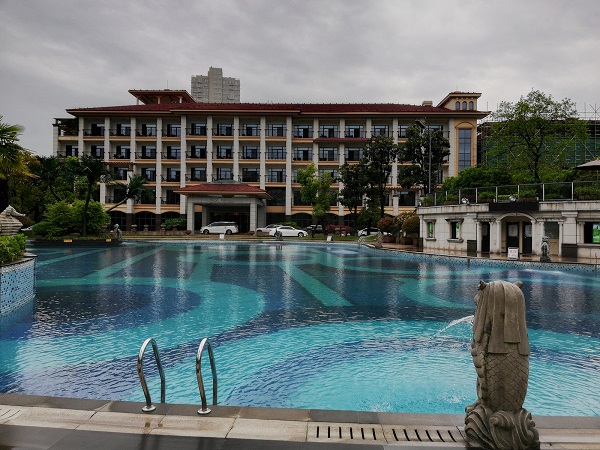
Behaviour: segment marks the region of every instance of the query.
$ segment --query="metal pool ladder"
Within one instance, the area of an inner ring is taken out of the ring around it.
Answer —
[[[207,406],[206,394],[202,377],[201,362],[202,354],[205,348],[207,349],[211,366],[213,386],[212,385],[213,395],[213,405],[217,405],[217,375],[213,352],[210,342],[207,338],[203,338],[198,348],[196,355],[196,375],[201,398],[202,406],[197,412],[202,415],[211,413],[211,411]]]
[[[156,408],[153,404],[152,406],[151,398],[143,371],[143,356],[147,346],[151,344],[161,380],[161,398],[160,403],[165,403],[165,378],[161,362],[160,360],[158,346],[153,338],[147,338],[141,346],[138,356],[137,365],[137,370],[140,380],[146,401],[146,405],[141,409],[145,412],[153,412]]]

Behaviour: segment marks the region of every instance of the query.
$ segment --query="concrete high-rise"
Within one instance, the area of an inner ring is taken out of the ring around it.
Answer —
[[[193,75],[191,78],[191,95],[197,102],[208,103],[240,103],[240,80],[232,77],[223,77],[223,72],[221,68],[216,68],[210,67],[207,76],[201,75]]]

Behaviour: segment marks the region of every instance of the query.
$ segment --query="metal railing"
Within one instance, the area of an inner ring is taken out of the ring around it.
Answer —
[[[146,405],[141,409],[145,412],[153,412],[156,408],[153,404],[152,406],[151,398],[143,371],[143,359],[144,353],[148,344],[152,345],[154,356],[159,372],[161,384],[161,399],[160,403],[165,403],[165,378],[160,359],[158,347],[154,339],[152,338],[147,338],[141,346],[138,356],[137,365],[137,371],[139,376],[146,402]]]
[[[420,206],[436,206],[454,204],[495,203],[527,202],[531,203],[561,201],[577,201],[596,200],[600,199],[600,181],[580,181],[576,182],[567,182],[532,184],[526,184],[495,186],[438,191],[420,200]]]
[[[213,386],[212,384],[213,396],[212,404],[217,405],[217,391],[218,387],[217,382],[217,374],[212,347],[208,338],[203,338],[198,348],[196,355],[196,373],[202,406],[197,412],[202,415],[210,413],[211,411],[207,406],[206,395],[202,376],[201,363],[202,355],[205,348],[207,349],[211,367]]]

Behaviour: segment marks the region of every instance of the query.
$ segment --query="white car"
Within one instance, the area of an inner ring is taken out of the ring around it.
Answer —
[[[269,230],[269,236],[275,236],[276,231],[280,231],[283,237],[303,237],[307,236],[307,232],[303,230],[297,229],[291,226],[279,226]]]
[[[208,225],[201,228],[199,233],[206,234],[235,234],[239,232],[237,224],[234,222],[227,222],[223,221],[221,222],[214,222]]]
[[[272,229],[283,226],[279,224],[270,224],[265,227],[259,227],[255,230],[257,234],[259,232],[265,233],[269,233]]]

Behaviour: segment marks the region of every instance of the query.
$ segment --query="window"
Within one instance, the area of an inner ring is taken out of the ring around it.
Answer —
[[[256,168],[243,168],[242,171],[242,182],[258,182],[260,181],[260,177],[259,170]]]
[[[338,161],[338,148],[336,147],[323,147],[319,148],[319,161]]]
[[[232,124],[218,124],[216,130],[216,136],[233,136],[233,128]]]
[[[414,191],[398,191],[397,193],[399,206],[412,206],[414,207],[416,203],[416,192]]]
[[[407,133],[408,125],[399,125],[398,130],[398,137],[401,138],[405,138],[407,137]]]
[[[130,136],[131,134],[131,128],[130,124],[117,124],[116,133],[117,136]]]
[[[118,159],[125,159],[130,157],[130,146],[117,146],[115,152],[114,157]]]
[[[216,151],[216,158],[219,159],[232,159],[232,147],[230,146],[217,146]]]
[[[435,222],[433,221],[428,221],[426,222],[427,230],[427,238],[430,239],[434,239],[435,237]]]
[[[176,193],[172,190],[167,190],[166,193],[166,204],[180,204],[180,195]]]
[[[115,167],[113,170],[113,178],[116,180],[127,180],[127,176],[128,168],[126,167]]]
[[[600,244],[600,222],[584,222],[584,243],[596,244]]]
[[[338,126],[336,125],[321,125],[319,128],[319,136],[322,138],[337,138],[338,136]]]
[[[141,150],[140,158],[145,159],[156,159],[156,146],[143,146],[142,145]]]
[[[190,177],[190,181],[197,181],[206,182],[207,180],[206,172],[206,168],[192,168],[191,170]]]
[[[459,129],[458,134],[459,141],[458,142],[458,169],[459,171],[471,166],[471,149],[472,145],[471,140],[471,129]]]
[[[461,235],[460,231],[461,227],[461,222],[459,221],[454,221],[450,220],[449,222],[450,228],[450,239],[455,240],[459,240],[461,239]]]
[[[372,136],[388,136],[389,134],[389,127],[386,125],[375,125],[373,126],[372,127]]]
[[[329,173],[334,181],[338,178],[339,174],[339,172],[337,169],[331,170],[324,169],[320,169],[319,171],[318,169],[318,174],[320,177],[325,173]]]
[[[295,139],[296,138],[312,138],[313,136],[313,129],[312,125],[295,125],[293,131]]]
[[[296,206],[310,206],[310,203],[306,201],[303,201],[301,197],[301,191],[299,190],[294,190],[293,193],[293,205]]]
[[[217,168],[216,172],[217,180],[233,180],[233,175],[232,168]]]
[[[285,206],[286,202],[285,188],[269,188],[265,191],[274,198],[268,201],[270,206]],[[278,222],[277,220],[272,222]]]
[[[207,128],[206,124],[200,123],[192,123],[191,126],[189,135],[202,136],[206,136],[207,134]]]
[[[194,147],[194,145],[190,147],[190,151],[188,155],[191,158],[206,159],[207,155],[207,151],[206,146],[195,145]]]
[[[154,168],[142,168],[141,171],[141,175],[151,182],[155,182],[156,180],[156,169]]]
[[[308,161],[312,160],[312,148],[304,147],[297,147],[293,148],[293,160],[296,161]]]
[[[468,102],[464,101],[462,103],[462,110],[467,110],[467,103]]]
[[[285,160],[286,158],[286,151],[285,147],[277,146],[269,146],[267,152],[267,159],[272,160]]]
[[[66,157],[73,156],[78,156],[78,146],[76,145],[67,145],[66,148],[66,154],[65,152]]]
[[[286,177],[286,173],[285,169],[279,168],[270,168],[269,170],[268,168],[267,178],[266,182],[270,182],[281,183],[285,182]]]
[[[181,157],[181,147],[179,146],[167,146],[167,150],[166,157],[168,159],[180,159]]]
[[[180,180],[180,169],[178,168],[168,168],[167,171],[167,176],[166,181],[169,182],[179,182]]]
[[[286,128],[284,124],[269,124],[268,127],[268,132],[267,136],[280,137],[284,137],[286,134]]]
[[[92,145],[91,147],[91,151],[90,155],[95,158],[102,159],[104,158],[104,146],[100,145]]]
[[[455,106],[455,110],[460,110],[460,102],[458,101],[456,101]]]
[[[157,129],[156,124],[142,124],[141,129],[138,130],[137,133],[140,136],[155,137],[157,133]]]
[[[181,135],[181,126],[178,124],[168,124],[166,129],[165,136],[170,137],[180,137]]]
[[[346,148],[345,151],[345,157],[346,161],[359,161],[362,159],[363,155],[363,148]]]
[[[243,146],[242,149],[242,159],[259,159],[259,147],[255,146]]]
[[[92,124],[91,127],[90,135],[93,136],[104,136],[105,128],[105,127],[104,123],[99,123],[97,124]]]
[[[364,130],[364,126],[360,125],[346,125],[345,130],[345,137],[348,138],[363,138],[365,137]]]
[[[240,133],[241,136],[260,136],[260,130],[259,125],[255,124],[245,124],[244,126],[243,124]]]
[[[469,110],[474,110],[474,103],[475,102],[471,101],[469,103]]]

